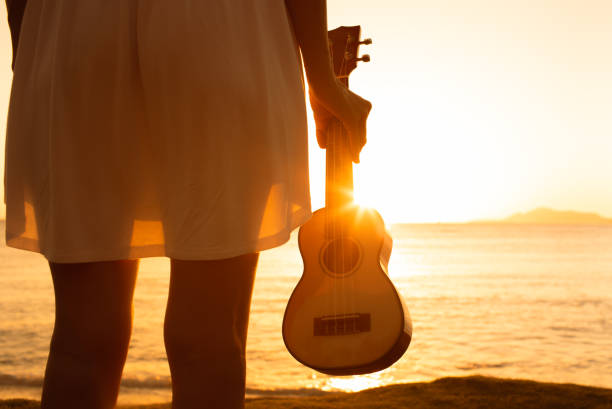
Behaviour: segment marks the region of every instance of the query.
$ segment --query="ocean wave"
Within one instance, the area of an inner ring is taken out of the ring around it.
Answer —
[[[512,365],[512,363],[508,362],[500,362],[498,363],[468,363],[460,366],[456,366],[457,369],[464,370],[484,369],[493,368],[502,368],[507,367]]]
[[[121,386],[129,388],[154,389],[167,389],[171,388],[171,380],[169,376],[158,376],[154,377],[140,377],[136,378],[124,377],[121,381]]]
[[[288,388],[268,389],[264,389],[250,388],[246,387],[246,395],[257,396],[319,396],[334,393],[314,388]]]
[[[246,387],[246,394],[253,396],[270,396],[274,395],[291,396],[315,396],[328,394],[329,392],[314,388],[282,388],[262,389]],[[156,389],[171,390],[171,382],[170,377],[161,376],[159,377],[144,377],[140,378],[136,377],[132,378],[128,377],[123,378],[121,382],[121,387],[133,389]],[[27,376],[29,375],[20,376],[0,373],[0,387],[42,388],[43,382],[43,378],[39,376]]]
[[[43,378],[34,376],[16,376],[8,374],[4,374],[0,373],[0,386],[12,386],[35,387],[41,387],[43,382]]]
[[[153,389],[165,389],[171,387],[170,377],[148,377],[136,378],[124,377],[121,382],[122,387],[132,388]],[[43,377],[39,376],[19,375],[15,375],[0,373],[0,386],[11,386],[34,387],[42,387],[43,383]]]
[[[555,326],[551,326],[547,327],[552,331],[559,332],[588,332],[592,329],[584,326],[568,326],[556,325]]]

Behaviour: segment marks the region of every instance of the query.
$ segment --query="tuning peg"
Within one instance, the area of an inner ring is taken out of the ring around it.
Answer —
[[[372,39],[370,38],[368,38],[364,40],[359,42],[359,44],[367,45],[372,44]]]
[[[365,54],[360,58],[354,59],[357,61],[370,62],[370,55],[366,54]]]

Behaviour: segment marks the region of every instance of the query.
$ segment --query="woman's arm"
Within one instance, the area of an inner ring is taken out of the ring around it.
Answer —
[[[11,34],[13,51],[12,67],[14,70],[15,58],[17,51],[19,39],[19,35],[22,21],[26,5],[27,0],[6,0],[7,11],[8,17],[8,21]]]
[[[302,55],[310,92],[310,100],[316,124],[316,133],[319,144],[323,149],[326,144],[326,129],[331,119],[336,118],[340,120],[348,132],[349,136],[349,143],[354,162],[359,163],[359,153],[366,141],[366,121],[371,107],[371,103],[347,89],[335,76],[329,50],[327,28],[327,15],[326,0],[285,0],[287,8]]]
[[[286,4],[290,15],[294,30],[302,55],[305,69],[309,86],[315,91],[319,88],[329,86],[335,81],[335,77],[329,51],[327,28],[327,12],[325,0],[286,0]]]

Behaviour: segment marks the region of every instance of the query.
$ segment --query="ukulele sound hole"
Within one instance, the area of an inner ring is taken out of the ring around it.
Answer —
[[[324,266],[326,271],[334,275],[346,275],[354,271],[360,262],[361,254],[360,249],[356,241],[348,237],[339,238],[331,240],[324,249],[322,253],[322,263]]]

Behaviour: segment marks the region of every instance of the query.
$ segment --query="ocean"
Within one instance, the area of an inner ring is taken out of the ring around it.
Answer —
[[[423,224],[390,226],[394,242],[389,269],[390,277],[405,299],[413,320],[413,340],[406,354],[390,368],[368,375],[349,377],[326,376],[303,366],[293,359],[284,346],[280,330],[286,302],[303,271],[296,233],[286,245],[261,253],[252,303],[247,352],[247,392],[251,395],[281,394],[290,395],[318,394],[336,390],[353,391],[396,383],[432,380],[440,377],[480,374],[492,376],[585,384],[612,388],[612,226],[561,225]],[[24,398],[39,399],[54,317],[53,289],[47,262],[42,255],[6,247],[4,241],[4,223],[0,222],[2,237],[0,241],[0,398]],[[119,397],[119,404],[170,401],[170,377],[163,344],[162,325],[167,294],[170,262],[167,258],[142,258],[135,295],[134,328]]]

